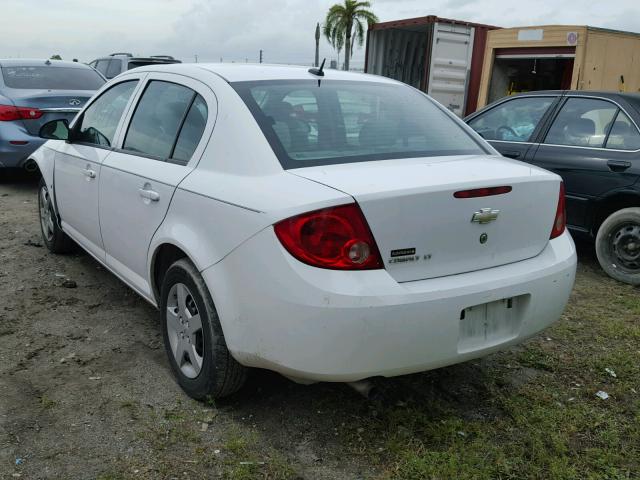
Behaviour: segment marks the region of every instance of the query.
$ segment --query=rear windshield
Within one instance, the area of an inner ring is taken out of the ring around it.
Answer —
[[[38,66],[6,66],[1,68],[5,85],[10,88],[20,89],[61,90],[97,90],[106,82],[95,70],[88,68],[74,68]]]
[[[437,105],[423,94],[407,86],[380,83],[324,80],[319,87],[316,80],[237,82],[232,84],[247,105],[285,169],[319,165],[428,156],[442,156],[486,153],[478,142]]]

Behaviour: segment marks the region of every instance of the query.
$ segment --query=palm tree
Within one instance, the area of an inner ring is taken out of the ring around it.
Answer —
[[[357,42],[359,46],[363,45],[366,32],[364,22],[366,22],[367,28],[372,24],[378,21],[377,16],[370,10],[371,6],[370,1],[344,0],[344,4],[335,4],[329,10],[326,17],[324,27],[324,34],[327,39],[338,52],[344,47],[345,49],[345,70],[349,70],[349,63],[350,57],[353,53],[353,45]],[[351,41],[355,35],[355,41]]]

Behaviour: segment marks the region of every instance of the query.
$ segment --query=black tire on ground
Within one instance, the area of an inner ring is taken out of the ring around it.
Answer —
[[[209,291],[203,279],[193,264],[187,259],[183,258],[172,264],[165,275],[161,287],[160,315],[165,348],[170,364],[178,383],[189,396],[197,400],[204,400],[225,397],[239,390],[245,382],[247,374],[247,368],[239,364],[232,356],[227,348],[219,318]],[[184,285],[195,303],[194,307],[199,315],[202,327],[201,335],[198,339],[199,348],[203,352],[201,368],[195,379],[185,375],[178,364],[169,339],[169,329],[167,320],[170,297],[173,286]]]
[[[75,250],[76,246],[73,240],[64,233],[59,226],[46,183],[42,177],[39,182],[38,195],[39,216],[42,238],[44,243],[50,252],[57,254],[68,253]]]
[[[621,282],[633,285],[640,285],[640,207],[633,207],[619,210],[607,217],[600,227],[596,237],[596,254],[602,268],[609,276]]]

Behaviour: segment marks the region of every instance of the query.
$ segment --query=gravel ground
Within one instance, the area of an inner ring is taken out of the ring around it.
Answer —
[[[372,405],[343,385],[321,384],[309,386],[296,385],[271,372],[254,371],[243,391],[214,405],[195,402],[184,395],[174,381],[163,350],[157,312],[85,253],[52,256],[41,243],[36,200],[37,184],[32,178],[0,176],[0,478],[65,479],[192,478],[279,479],[428,478],[425,470],[405,470],[414,456],[424,456],[434,449],[425,435],[448,422],[484,422],[488,432],[499,431],[495,420],[516,422],[495,404],[496,392],[513,391],[522,397],[524,388],[562,375],[529,354],[545,348],[543,339],[479,361],[416,375],[380,382],[390,404]],[[623,299],[637,298],[637,291],[606,279],[600,272],[588,247],[581,257],[578,296],[600,284]],[[638,398],[626,402],[626,415],[638,417]],[[638,464],[608,457],[613,466],[622,462],[629,473]],[[549,355],[571,358],[560,344]],[[415,418],[428,413],[427,425],[417,426]],[[445,467],[432,478],[451,478]],[[464,456],[465,446],[455,443],[459,455]],[[459,478],[466,478],[465,469],[454,470]],[[630,349],[638,353],[637,337]],[[515,470],[525,479],[527,469]],[[631,442],[638,438],[623,432]],[[588,464],[581,472],[592,473]],[[572,300],[576,306],[582,297]]]

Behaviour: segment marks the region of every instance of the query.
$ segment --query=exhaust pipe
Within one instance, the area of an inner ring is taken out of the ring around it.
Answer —
[[[348,385],[352,388],[358,393],[368,400],[379,400],[382,396],[380,392],[370,380],[359,380],[361,381],[349,382],[348,381]]]
[[[36,162],[32,159],[28,159],[25,163],[23,167],[25,171],[29,173],[33,173],[38,171],[38,166]]]

